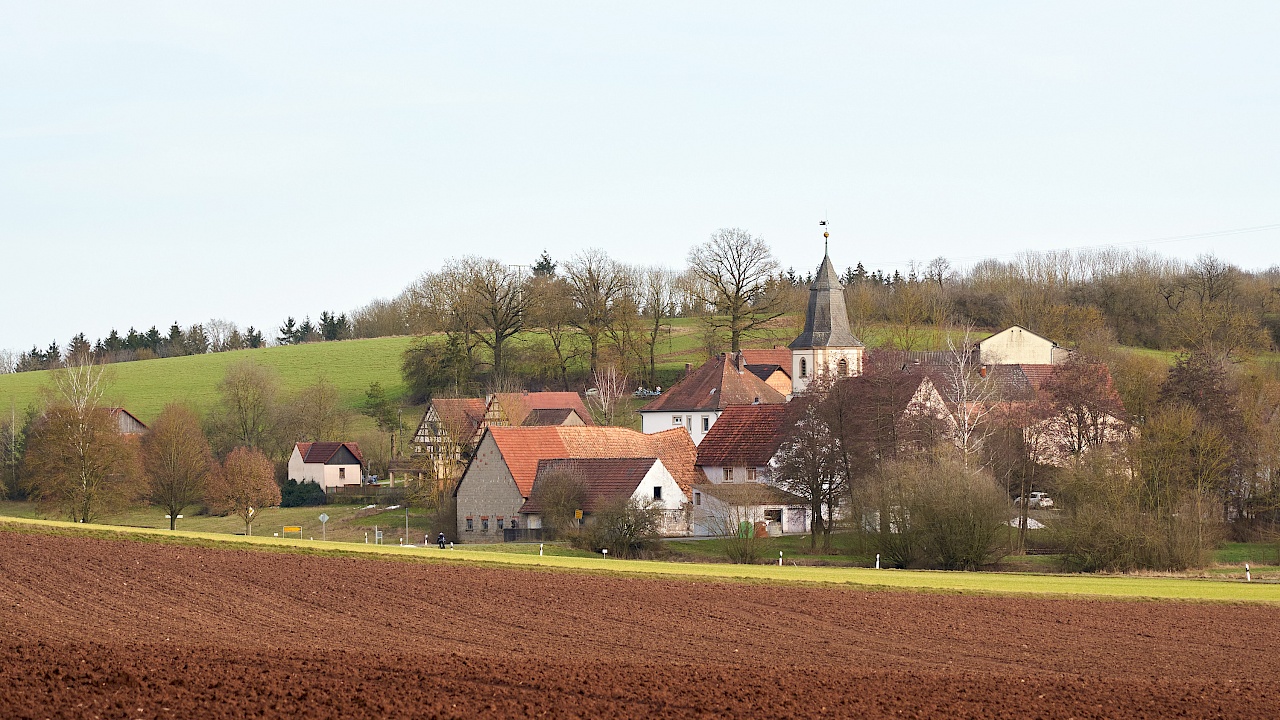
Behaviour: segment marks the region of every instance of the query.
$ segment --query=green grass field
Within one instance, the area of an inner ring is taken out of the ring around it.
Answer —
[[[109,404],[125,407],[145,422],[150,422],[168,402],[181,399],[202,411],[216,403],[217,385],[231,364],[248,358],[278,372],[284,391],[295,391],[324,378],[338,389],[344,404],[353,408],[361,401],[371,382],[380,382],[389,393],[401,394],[404,384],[400,373],[401,357],[411,338],[394,337],[266,348],[112,364],[106,367],[107,390],[104,400]],[[0,408],[16,407],[19,414],[29,403],[38,403],[43,389],[51,387],[50,371],[0,374]]]
[[[266,550],[327,552],[405,559],[417,559],[560,570],[619,573],[624,575],[678,577],[697,580],[804,583],[960,593],[1063,596],[1083,596],[1118,599],[1144,599],[1280,603],[1280,584],[1271,583],[1156,577],[1011,574],[1000,573],[879,570],[861,568],[760,565],[740,565],[636,561],[551,554],[539,556],[531,544],[514,553],[507,546],[479,546],[461,550],[442,550],[432,547],[407,547],[258,536],[233,538],[215,533],[128,528],[27,519],[0,518],[0,526],[12,531],[89,533],[109,537],[167,540],[213,546],[246,547]]]

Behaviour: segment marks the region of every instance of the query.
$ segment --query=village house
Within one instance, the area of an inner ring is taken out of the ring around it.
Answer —
[[[699,444],[727,406],[743,404],[780,404],[786,402],[787,397],[748,369],[743,353],[720,354],[693,371],[664,394],[641,408],[642,430],[647,434],[679,429],[686,431],[695,444]]]
[[[595,424],[577,392],[519,392],[490,394],[487,398],[435,398],[431,402],[412,438],[412,458],[391,462],[390,470],[394,481],[396,475],[423,478],[430,473],[442,481],[452,481],[459,477],[484,431],[489,426],[583,426]]]
[[[661,535],[674,536],[690,534],[690,526],[687,516],[689,499],[659,458],[644,458],[573,458],[540,460],[530,496],[519,512],[526,528],[535,530],[544,528],[543,516],[551,509],[548,505],[554,492],[547,492],[547,486],[566,476],[581,485],[585,495],[579,507],[571,509],[582,510],[586,521],[594,514],[616,503],[633,500],[662,509]]]
[[[1049,340],[1019,326],[1012,326],[977,343],[979,365],[1052,365],[1064,362],[1071,352]]]
[[[707,481],[692,488],[692,530],[695,535],[720,535],[736,531],[741,523],[763,524],[764,533],[772,535],[807,532],[810,526],[806,501],[772,485],[772,462],[793,419],[790,406],[784,405],[736,405],[728,407],[698,446],[696,464]]]
[[[288,478],[299,483],[314,482],[327,492],[344,487],[362,485],[364,462],[358,443],[353,442],[297,442],[288,462]]]
[[[538,474],[539,462],[545,460],[618,458],[657,458],[686,498],[693,486],[702,480],[695,464],[696,450],[687,433],[681,430],[646,435],[627,428],[590,426],[577,427],[555,426],[531,427],[490,426],[485,432],[454,491],[457,509],[458,537],[464,542],[491,542],[504,540],[504,530],[524,527],[519,512],[531,495]]]

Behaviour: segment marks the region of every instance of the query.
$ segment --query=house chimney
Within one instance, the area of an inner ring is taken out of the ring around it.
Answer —
[[[745,369],[745,363],[743,355],[740,351],[736,355],[735,362],[737,370],[739,374],[743,373]]]
[[[988,366],[984,365],[980,367],[979,372],[980,377],[986,378],[988,374]]]

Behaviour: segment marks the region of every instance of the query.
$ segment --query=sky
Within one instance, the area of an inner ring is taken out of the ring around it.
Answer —
[[[544,248],[558,261],[595,246],[628,263],[682,265],[689,249],[721,227],[741,227],[765,238],[782,265],[809,271],[822,259],[821,219],[830,220],[832,261],[890,270],[945,255],[957,266],[1022,252],[1120,244],[1189,259],[1209,252],[1248,269],[1280,264],[1280,3],[1040,2],[625,3],[0,2],[0,348],[20,350],[85,334],[224,319],[273,331],[285,317],[348,310],[388,296],[451,256],[478,254],[530,265]]]

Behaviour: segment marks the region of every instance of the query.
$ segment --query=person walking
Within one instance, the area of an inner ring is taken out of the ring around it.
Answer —
[[[446,539],[444,532],[440,532],[437,539],[438,547],[441,549],[445,549]]]

